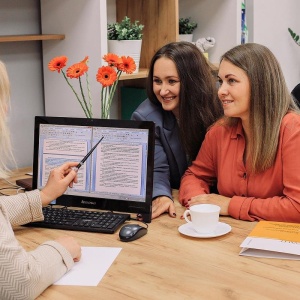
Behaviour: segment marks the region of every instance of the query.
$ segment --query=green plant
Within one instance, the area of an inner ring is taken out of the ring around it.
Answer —
[[[144,25],[140,24],[137,24],[140,22],[136,20],[133,24],[131,21],[129,17],[125,16],[123,20],[119,23],[117,22],[112,24],[108,24],[107,31],[108,29],[108,40],[141,40],[143,35],[142,32]]]
[[[289,32],[296,44],[300,46],[300,45],[299,34],[298,36],[295,32],[294,33],[292,29],[288,28],[288,30]]]
[[[179,21],[179,34],[192,34],[196,27],[197,27],[197,23],[190,20],[190,16],[189,18],[180,18]]]

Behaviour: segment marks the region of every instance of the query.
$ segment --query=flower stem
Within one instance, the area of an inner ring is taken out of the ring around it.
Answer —
[[[89,103],[89,110],[91,113],[91,115],[93,110],[92,107],[92,99],[91,94],[89,81],[88,72],[86,72],[86,81],[88,93]]]
[[[88,112],[89,118],[92,118],[92,113],[89,108],[87,104],[83,90],[81,79],[81,77],[79,77],[79,81],[81,93],[83,101],[84,104],[87,112]]]
[[[117,78],[116,80],[110,88],[110,90],[107,101],[107,115],[109,114],[109,110],[111,106],[111,105],[115,92],[119,79],[122,73],[122,71],[118,70],[117,74]]]
[[[74,93],[83,110],[87,118],[90,118],[88,114],[83,105],[83,104],[78,95],[69,81],[63,70],[61,70],[62,73],[66,81]]]
[[[110,92],[110,88],[109,86],[104,88],[104,111],[103,118],[108,119],[109,117],[109,98]]]
[[[101,118],[105,119],[106,117],[105,109],[106,105],[106,88],[104,87],[102,87],[101,94]]]

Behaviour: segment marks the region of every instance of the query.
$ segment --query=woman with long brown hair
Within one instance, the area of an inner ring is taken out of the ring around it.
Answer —
[[[181,177],[191,162],[195,159],[205,135],[207,128],[215,122],[223,113],[221,106],[217,98],[216,80],[213,75],[211,68],[203,54],[194,44],[187,42],[174,42],[164,46],[156,52],[151,61],[147,83],[147,92],[148,98],[136,109],[131,118],[135,120],[145,120],[155,122],[156,137],[155,144],[154,179],[153,190],[152,219],[167,211],[171,217],[177,216],[172,198],[172,188],[178,189]]]

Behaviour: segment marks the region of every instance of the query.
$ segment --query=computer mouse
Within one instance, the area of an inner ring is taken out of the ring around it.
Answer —
[[[126,242],[133,241],[140,238],[146,234],[147,232],[147,228],[139,225],[140,224],[126,224],[121,228],[119,232],[119,236],[121,241]]]

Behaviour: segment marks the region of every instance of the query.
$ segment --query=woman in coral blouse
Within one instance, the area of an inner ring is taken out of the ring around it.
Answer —
[[[265,220],[295,222],[300,222],[300,158],[299,154],[300,144],[300,119],[299,110],[289,92],[287,87],[279,63],[269,49],[259,44],[250,43],[237,46],[227,52],[222,56],[218,75],[220,84],[218,95],[224,110],[224,117],[212,126],[207,134],[196,159],[186,172],[182,178],[179,194],[179,201],[186,207],[202,203],[212,203],[221,206],[221,215],[229,215],[237,219],[253,221],[258,220]],[[210,193],[210,187],[217,183],[219,194]]]

